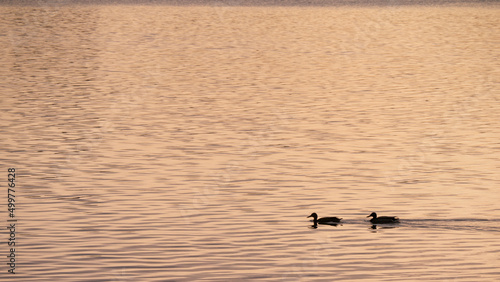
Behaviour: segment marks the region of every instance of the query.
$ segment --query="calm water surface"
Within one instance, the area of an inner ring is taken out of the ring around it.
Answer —
[[[1,90],[0,164],[6,180],[8,166],[17,168],[17,212],[16,281],[354,281],[497,281],[500,276],[500,148],[499,35],[500,11],[498,6],[306,7],[228,7],[221,5],[198,7],[104,5],[73,6],[0,6]],[[365,216],[372,212],[401,217],[400,225],[371,227]],[[344,217],[343,225],[311,227],[308,214]],[[13,281],[6,268],[7,245],[3,243],[0,281]],[[2,226],[6,224],[7,213],[2,212]]]

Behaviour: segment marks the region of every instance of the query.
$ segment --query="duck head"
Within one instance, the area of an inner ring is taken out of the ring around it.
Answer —
[[[370,217],[377,218],[377,214],[374,212],[371,213],[371,214],[366,217]]]
[[[312,213],[309,217],[308,215],[308,219],[310,217],[312,217],[315,219],[313,220],[317,220],[317,216],[318,217],[316,213]]]

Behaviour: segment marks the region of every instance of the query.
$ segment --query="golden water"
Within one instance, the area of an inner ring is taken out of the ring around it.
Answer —
[[[497,6],[303,7],[229,7],[218,5],[200,7],[92,5],[82,6],[0,6],[1,88],[0,164],[6,182],[8,166],[17,168],[17,275],[7,274],[7,244],[0,248],[3,259],[0,281],[88,281],[246,281],[255,280],[298,281],[496,281],[500,275],[500,177],[499,27],[500,11]],[[400,225],[373,229],[365,217],[373,211],[402,218]],[[311,213],[345,218],[344,225],[313,228],[306,217]]]

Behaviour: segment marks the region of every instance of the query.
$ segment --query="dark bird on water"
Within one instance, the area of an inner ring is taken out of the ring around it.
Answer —
[[[319,218],[318,220],[318,216],[316,213],[312,213],[309,217],[313,217],[315,226],[317,223],[322,224],[329,224],[338,223],[343,219],[341,218],[333,217],[329,217]]]
[[[399,223],[399,217],[381,216],[379,218],[375,212],[372,212],[368,217],[373,217],[370,221],[371,223],[378,224],[398,223]]]

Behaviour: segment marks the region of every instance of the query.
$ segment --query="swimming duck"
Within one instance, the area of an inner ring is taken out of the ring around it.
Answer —
[[[379,218],[375,212],[372,212],[368,217],[373,217],[370,221],[371,223],[378,224],[397,223],[399,222],[399,218],[398,217],[380,216]]]
[[[343,219],[341,218],[333,217],[329,217],[319,218],[318,220],[318,216],[316,213],[312,213],[309,217],[313,217],[315,226],[317,223],[322,224],[327,224],[338,223]]]

